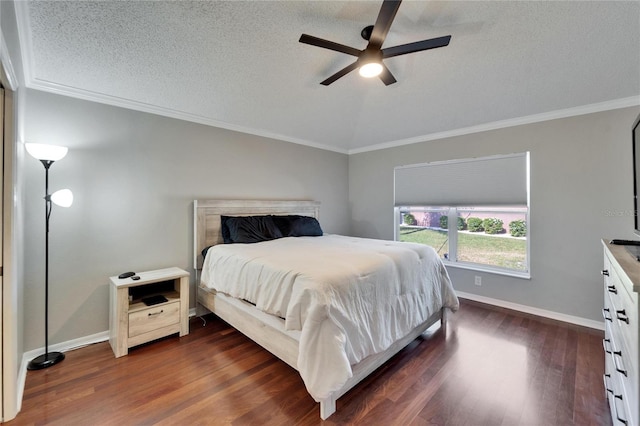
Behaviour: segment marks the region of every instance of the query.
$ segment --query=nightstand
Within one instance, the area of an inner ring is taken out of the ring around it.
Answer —
[[[189,273],[177,267],[138,273],[139,281],[131,278],[120,279],[116,276],[110,278],[110,344],[116,357],[127,355],[129,348],[176,333],[183,336],[188,334]],[[158,304],[148,305],[142,300],[153,296],[163,296],[167,300]]]

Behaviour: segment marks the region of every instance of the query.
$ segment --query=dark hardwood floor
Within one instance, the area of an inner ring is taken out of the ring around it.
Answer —
[[[446,331],[437,328],[411,344],[337,402],[338,410],[325,424],[398,425],[416,424],[453,425],[609,425],[610,421],[602,383],[603,365],[602,332],[469,302],[462,301],[461,310],[449,316]],[[9,425],[55,424],[60,425],[209,425],[226,424],[313,425],[321,423],[318,406],[306,392],[303,382],[294,370],[215,317],[209,317],[206,326],[197,318],[190,321],[190,334],[182,338],[172,337],[133,349],[128,356],[116,359],[106,342],[68,352],[62,363],[45,370],[28,372],[21,413]]]

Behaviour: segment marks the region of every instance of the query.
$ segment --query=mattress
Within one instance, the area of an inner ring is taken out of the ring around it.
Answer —
[[[352,376],[351,366],[370,355],[386,350],[390,345],[444,307],[457,311],[459,304],[444,265],[431,247],[419,244],[331,235],[318,237],[289,237],[252,244],[218,244],[208,251],[202,270],[201,285],[230,296],[248,301],[264,312],[283,318],[285,329],[301,331],[297,367],[309,393],[317,401],[327,398]]]

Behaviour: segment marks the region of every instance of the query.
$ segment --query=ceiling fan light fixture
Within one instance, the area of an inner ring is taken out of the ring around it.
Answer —
[[[359,73],[362,77],[369,78],[375,77],[381,74],[383,68],[381,64],[376,61],[372,61],[374,62],[369,62],[363,65],[359,69]]]

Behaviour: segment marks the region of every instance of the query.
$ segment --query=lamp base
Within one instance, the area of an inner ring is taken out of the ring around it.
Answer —
[[[49,352],[39,356],[30,361],[27,367],[28,370],[37,370],[47,368],[64,360],[65,356],[62,352]]]

